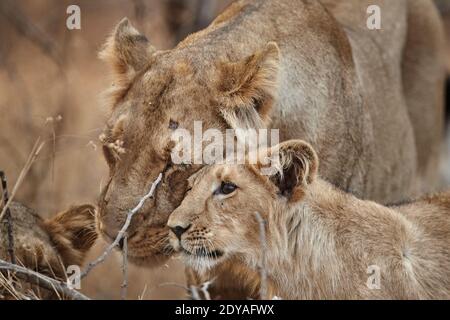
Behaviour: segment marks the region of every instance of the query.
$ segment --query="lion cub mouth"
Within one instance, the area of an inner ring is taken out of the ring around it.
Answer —
[[[185,255],[194,257],[199,258],[205,258],[215,260],[221,258],[224,254],[224,252],[220,250],[216,250],[210,251],[205,248],[196,249],[194,252],[189,251],[182,247],[182,251]]]

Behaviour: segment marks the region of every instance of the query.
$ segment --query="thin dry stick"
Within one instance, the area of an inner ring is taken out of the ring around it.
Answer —
[[[211,297],[209,292],[209,288],[214,282],[216,278],[212,278],[214,279],[205,282],[198,287],[194,285],[190,285],[190,287],[189,288],[181,284],[173,282],[169,282],[163,283],[158,285],[158,287],[168,286],[172,286],[176,287],[181,288],[187,291],[188,295],[194,300],[203,300],[200,295],[201,291],[205,297],[205,300],[211,300]]]
[[[56,153],[56,136],[55,125],[53,121],[51,122],[52,128],[52,143],[51,168],[51,180],[54,186],[55,175],[55,171]]]
[[[128,282],[128,257],[127,259],[128,252],[127,235],[126,233],[123,239],[122,258],[123,259],[122,263],[122,267],[123,281],[121,287],[121,296],[122,300],[126,300],[127,296],[127,291],[128,285],[127,280]]]
[[[11,213],[9,208],[6,209],[5,218],[7,226],[8,246],[8,251],[10,258],[11,263],[16,264],[16,261],[14,251],[14,239],[12,225],[12,220]],[[0,170],[0,178],[2,183],[3,195],[3,205],[7,206],[6,205],[8,201],[8,193],[6,176],[4,172]]]
[[[260,275],[261,279],[260,283],[260,299],[262,300],[267,299],[267,283],[266,260],[267,245],[266,241],[265,222],[259,212],[255,212],[255,216],[258,222],[259,226],[260,243],[262,252],[262,255],[259,267],[260,271]]]
[[[201,291],[204,295],[206,300],[211,300],[211,297],[209,291],[208,291],[210,286],[212,285],[215,280],[215,278],[213,278],[213,279],[206,282],[201,285],[200,289]]]
[[[81,275],[81,279],[88,275],[89,272],[99,264],[103,262],[116,246],[118,246],[122,238],[124,237],[134,215],[141,209],[144,204],[146,200],[153,196],[155,190],[162,178],[162,173],[160,173],[156,180],[153,183],[149,192],[145,196],[141,198],[137,206],[127,213],[127,217],[125,222],[115,239],[105,250],[97,259],[89,263],[85,271]]]
[[[138,300],[143,300],[145,296],[147,289],[147,284],[145,284],[142,292],[139,296],[138,294]]]
[[[14,198],[17,191],[26,176],[30,169],[33,163],[37,157],[45,143],[41,141],[41,137],[38,137],[26,162],[23,168],[20,173],[18,178],[14,186],[12,191],[11,196],[6,203],[6,204],[0,214],[0,222],[2,221],[10,204]]]
[[[188,288],[184,285],[179,283],[173,282],[164,282],[166,283],[162,283],[156,286],[158,287],[162,287],[171,286],[183,289],[187,291],[188,292],[190,291],[189,288]]]
[[[23,267],[5,261],[0,259],[0,270],[4,270],[13,272],[19,278],[25,281],[39,286],[48,290],[55,291],[60,294],[66,297],[70,298],[74,300],[90,300],[90,298],[73,289],[69,288],[65,283],[61,282],[39,273]]]
[[[189,291],[193,300],[202,300],[202,298],[201,298],[197,287],[193,285],[191,285]]]

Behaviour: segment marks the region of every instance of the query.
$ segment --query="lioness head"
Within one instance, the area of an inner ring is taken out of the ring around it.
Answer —
[[[102,137],[104,154],[110,170],[110,178],[99,199],[99,231],[109,240],[114,239],[125,221],[127,212],[137,204],[159,174],[163,172],[163,178],[154,195],[134,217],[128,231],[128,250],[130,261],[140,264],[157,265],[165,261],[171,252],[166,224],[170,213],[179,205],[185,194],[188,177],[203,166],[173,163],[171,153],[175,144],[171,136],[176,129],[185,129],[193,135],[194,121],[202,121],[203,130],[215,128],[223,132],[228,128],[262,127],[267,123],[275,89],[278,61],[278,48],[276,44],[270,43],[245,57],[231,59],[218,50],[212,52],[198,45],[193,45],[189,37],[175,49],[167,51],[158,51],[150,45],[146,37],[133,28],[128,20],[124,19],[118,25],[100,55],[110,66],[113,72],[114,84],[109,93],[111,113]]]
[[[90,205],[75,206],[47,220],[43,220],[35,211],[17,202],[12,202],[10,206],[12,231],[14,247],[14,256],[17,264],[56,279],[66,280],[66,268],[71,265],[80,266],[87,252],[95,242],[97,235],[95,231],[94,212],[94,207]],[[0,295],[11,298],[12,293],[16,290],[23,292],[31,290],[35,293],[39,292],[42,299],[56,297],[56,293],[47,291],[28,284],[24,281],[18,284],[13,291],[2,281],[6,278],[0,278]],[[6,261],[10,261],[8,230],[6,224],[3,220],[0,226],[0,258]]]
[[[255,265],[260,261],[262,249],[261,245],[260,232],[262,226],[260,218],[267,223],[265,229],[267,241],[272,238],[272,232],[284,232],[280,230],[275,230],[270,228],[271,221],[277,221],[274,212],[278,212],[301,200],[308,186],[316,176],[318,165],[317,155],[310,145],[302,141],[292,140],[281,144],[271,149],[269,154],[278,153],[279,158],[278,169],[271,175],[262,174],[262,164],[235,165],[231,164],[215,165],[203,168],[189,179],[190,188],[182,203],[171,215],[168,221],[168,226],[172,229],[171,238],[172,246],[182,254],[188,264],[200,271],[210,268],[219,262],[232,257],[244,258],[250,263]]]

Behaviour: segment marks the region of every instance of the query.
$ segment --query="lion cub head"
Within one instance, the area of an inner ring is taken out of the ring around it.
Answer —
[[[272,175],[264,175],[262,163],[254,165],[248,164],[244,165],[224,164],[206,167],[189,178],[189,190],[181,205],[170,216],[168,225],[171,229],[171,242],[173,247],[181,253],[187,264],[199,271],[204,271],[220,262],[232,257],[241,258],[253,265],[259,262],[261,251],[260,231],[261,225],[259,216],[266,222],[267,241],[272,241],[281,230],[271,229],[270,223],[276,219],[275,212],[280,212],[301,200],[309,185],[314,179],[317,173],[318,163],[317,155],[310,145],[302,141],[294,140],[279,145],[269,150],[268,154],[272,157],[276,152],[278,161],[277,170],[272,171]]]
[[[95,207],[88,205],[74,206],[50,219],[44,220],[33,210],[17,202],[12,202],[9,207],[11,214],[12,233],[14,242],[14,254],[17,264],[56,279],[66,280],[66,267],[73,265],[81,265],[87,252],[95,242],[96,238],[94,215]],[[39,298],[55,298],[55,293],[29,285],[25,282],[17,282],[14,290],[7,286],[6,279],[0,273],[0,295],[9,298],[14,298],[13,292],[17,290],[24,293],[29,292],[39,293]],[[10,261],[8,232],[5,220],[0,223],[0,259]]]

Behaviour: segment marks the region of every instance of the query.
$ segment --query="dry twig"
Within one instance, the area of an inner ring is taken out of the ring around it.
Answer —
[[[88,297],[73,289],[70,289],[65,283],[61,282],[39,273],[15,264],[10,263],[0,259],[0,270],[3,270],[13,272],[16,276],[22,280],[46,289],[52,291],[56,291],[57,293],[74,300],[91,300]]]
[[[202,300],[201,296],[200,295],[197,287],[193,285],[191,285],[188,291],[189,292],[192,299],[195,300]]]
[[[122,269],[123,281],[121,287],[121,296],[122,300],[126,300],[127,296],[127,291],[128,285],[127,280],[128,282],[128,257],[127,259],[128,253],[127,235],[126,233],[123,239],[122,256]]]
[[[143,197],[140,200],[136,207],[131,210],[127,213],[127,217],[125,222],[115,239],[104,251],[97,259],[89,263],[85,271],[81,275],[81,279],[88,275],[89,272],[99,264],[103,262],[116,246],[118,246],[120,242],[124,237],[133,217],[142,207],[147,199],[153,196],[157,186],[162,178],[162,173],[160,173],[156,180],[153,183],[148,193]]]
[[[17,191],[30,169],[35,160],[36,159],[45,143],[41,141],[41,137],[38,137],[26,162],[23,168],[20,173],[18,178],[14,186],[10,197],[3,208],[0,214],[0,222],[2,221],[8,209],[10,204],[15,196],[15,195]]]
[[[158,287],[171,286],[180,288],[185,290],[190,298],[193,300],[207,300],[211,300],[211,297],[209,291],[208,292],[210,286],[212,285],[216,278],[212,278],[214,279],[207,281],[203,283],[199,286],[191,285],[188,288],[184,285],[174,282],[168,282],[159,284]],[[202,292],[205,298],[203,299],[202,298],[200,294]]]
[[[267,299],[267,283],[266,260],[266,256],[267,248],[265,222],[259,212],[255,212],[255,216],[259,225],[260,245],[261,245],[262,255],[259,267],[260,271],[260,299],[262,300]]]
[[[206,300],[211,300],[211,297],[208,290],[209,290],[209,288],[213,283],[215,281],[215,277],[214,279],[208,281],[204,283],[200,286],[200,290],[204,295]]]

